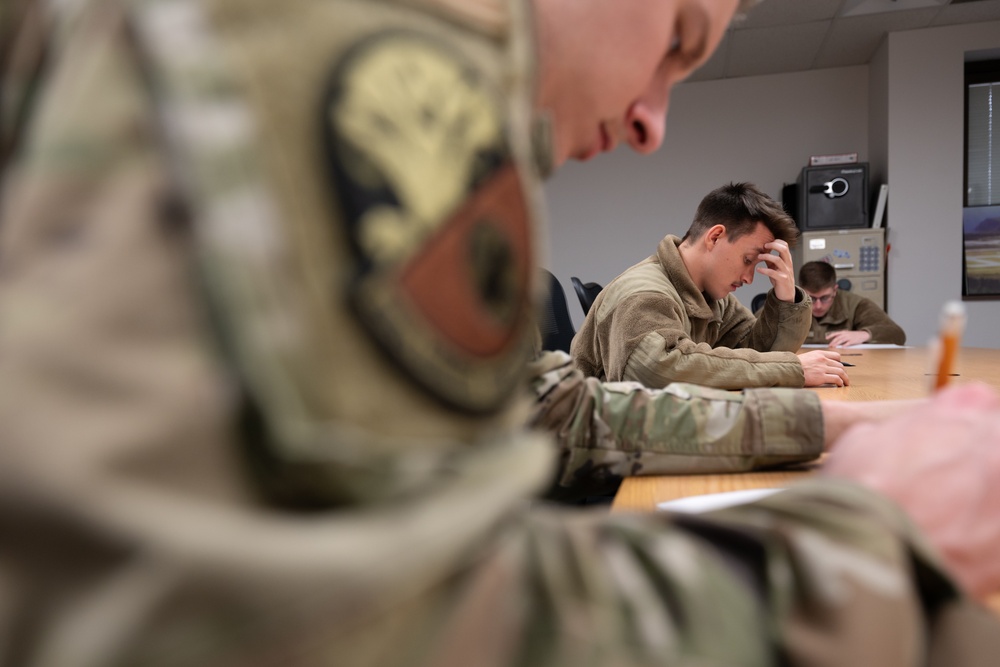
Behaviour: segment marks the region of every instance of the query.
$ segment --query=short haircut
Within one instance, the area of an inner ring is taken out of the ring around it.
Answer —
[[[799,287],[810,292],[817,292],[832,286],[836,284],[837,278],[835,269],[830,263],[823,261],[811,261],[802,265],[799,272]]]
[[[782,206],[751,183],[731,183],[714,190],[704,197],[699,205],[693,222],[682,240],[695,239],[699,238],[715,225],[720,224],[725,227],[728,238],[731,242],[741,237],[754,232],[759,221],[772,233],[775,238],[785,241],[790,247],[794,247],[799,237],[799,233],[794,221],[785,211]]]

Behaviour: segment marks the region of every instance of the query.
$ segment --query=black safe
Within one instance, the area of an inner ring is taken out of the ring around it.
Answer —
[[[797,209],[796,222],[802,231],[857,228],[868,227],[870,223],[868,185],[868,163],[854,163],[803,168],[799,177],[795,194]]]

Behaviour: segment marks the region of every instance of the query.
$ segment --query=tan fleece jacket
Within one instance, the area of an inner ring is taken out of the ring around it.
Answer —
[[[631,380],[656,388],[675,382],[687,382],[725,389],[770,386],[802,387],[805,383],[802,367],[794,353],[804,341],[812,319],[810,298],[797,288],[796,303],[781,302],[770,292],[758,319],[732,295],[709,303],[694,284],[678,252],[680,238],[669,234],[660,242],[656,254],[631,267],[606,286],[596,300],[570,348],[575,363],[585,374],[611,381]]]
[[[906,335],[903,329],[897,324],[874,302],[858,294],[838,290],[833,304],[828,312],[820,319],[812,318],[810,328],[805,343],[826,343],[826,333],[837,331],[848,330],[868,331],[871,336],[869,343],[876,343],[904,345],[906,340]]]

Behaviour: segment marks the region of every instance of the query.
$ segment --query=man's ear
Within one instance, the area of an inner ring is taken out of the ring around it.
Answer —
[[[704,237],[704,241],[708,250],[710,250],[715,247],[719,240],[725,237],[726,229],[724,225],[720,224],[717,224],[707,230]]]

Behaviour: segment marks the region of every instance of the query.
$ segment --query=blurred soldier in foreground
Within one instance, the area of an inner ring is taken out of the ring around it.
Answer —
[[[971,599],[997,587],[998,511],[998,397],[978,387],[956,389],[913,418],[849,432],[836,456],[843,479],[811,482],[756,503],[700,516],[609,516],[541,508],[529,502],[553,472],[548,438],[524,432],[523,370],[532,346],[539,147],[551,147],[551,163],[590,156],[623,140],[644,153],[660,144],[669,88],[710,56],[737,5],[735,0],[535,0],[532,4],[452,1],[82,0],[76,3],[19,5],[18,32],[5,44],[0,304],[0,662],[6,665],[571,665],[988,664],[1000,646],[999,624]],[[559,122],[533,125],[529,105],[537,89],[537,105]]]

